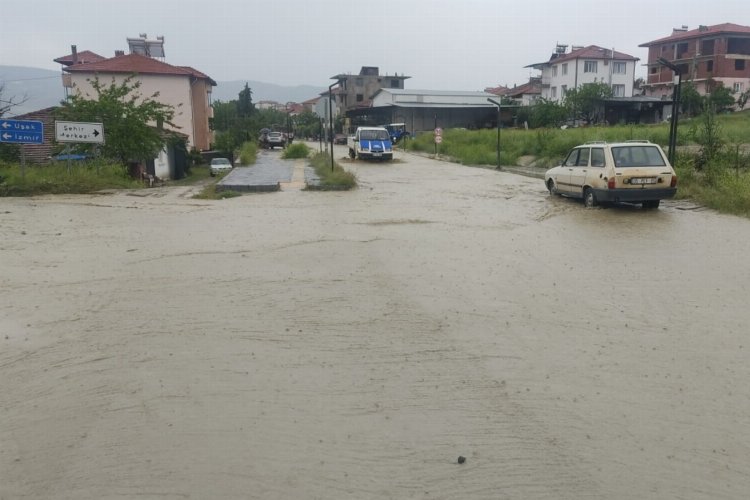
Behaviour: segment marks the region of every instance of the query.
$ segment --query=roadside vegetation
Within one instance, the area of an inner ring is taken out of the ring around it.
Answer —
[[[48,194],[58,194],[91,193],[107,189],[114,189],[141,188],[143,184],[131,178],[120,164],[94,162],[76,163],[69,171],[65,163],[50,165],[42,168],[36,167],[27,167],[22,171],[20,164],[2,162],[0,166],[0,196],[26,196]]]
[[[247,141],[241,144],[239,151],[239,157],[242,165],[251,165],[255,163],[257,159],[257,155],[258,147],[256,142],[252,141]]]
[[[357,186],[356,177],[353,173],[349,172],[344,169],[335,161],[333,171],[331,168],[331,158],[329,154],[325,153],[317,153],[312,156],[310,161],[317,175],[320,179],[321,189],[351,189]]]
[[[239,197],[243,194],[239,192],[231,190],[216,190],[216,184],[212,183],[204,188],[201,192],[193,196],[193,198],[198,199],[214,200]]]
[[[307,158],[310,154],[311,150],[306,144],[302,143],[292,143],[291,145],[287,146],[284,150],[282,154],[282,158],[287,159],[298,159]]]

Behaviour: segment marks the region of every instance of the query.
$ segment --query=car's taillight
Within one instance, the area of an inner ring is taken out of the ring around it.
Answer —
[[[607,183],[608,189],[615,189],[615,180],[617,180],[613,177],[614,178],[609,178]]]
[[[676,175],[673,175],[671,180],[670,187],[674,188],[675,186],[676,188],[677,184],[678,179]]]

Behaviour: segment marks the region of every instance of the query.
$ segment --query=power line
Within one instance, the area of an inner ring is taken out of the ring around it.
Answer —
[[[54,75],[56,76],[42,77],[31,78],[21,79],[7,80],[3,80],[4,83],[14,83],[28,81],[38,80],[55,79],[60,78],[60,75]]]

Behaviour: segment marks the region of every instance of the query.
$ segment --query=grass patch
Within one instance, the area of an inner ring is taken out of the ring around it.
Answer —
[[[320,180],[322,189],[323,188],[351,189],[357,186],[356,177],[354,174],[345,170],[335,161],[333,171],[331,168],[331,156],[326,153],[317,153],[311,157],[311,164]]]
[[[746,169],[736,171],[725,169],[708,173],[704,171],[696,171],[690,159],[678,159],[676,170],[679,179],[677,195],[677,199],[690,199],[700,204],[718,211],[746,217],[750,217],[750,172]]]
[[[211,184],[205,188],[199,193],[193,196],[193,198],[198,199],[214,200],[239,197],[243,194],[237,191],[227,190],[216,190],[216,184]]]
[[[180,180],[168,181],[169,185],[178,186],[188,186],[200,183],[211,178],[209,167],[206,165],[196,165],[191,168],[189,174]]]
[[[256,163],[257,157],[257,149],[258,147],[256,143],[251,141],[246,141],[248,142],[244,142],[240,148],[239,155],[240,160],[242,165],[251,165]]]
[[[20,164],[6,163],[0,164],[0,196],[28,196],[48,194],[83,194],[95,192],[107,189],[125,189],[142,188],[143,184],[131,178],[122,165],[96,162],[74,163],[69,173],[66,164],[39,165],[27,166],[22,174]]]
[[[285,148],[282,154],[282,158],[287,159],[296,159],[307,158],[311,151],[307,145],[303,143],[293,143]]]

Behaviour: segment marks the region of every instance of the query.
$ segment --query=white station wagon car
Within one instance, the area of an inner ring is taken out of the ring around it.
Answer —
[[[628,141],[623,143],[612,143],[596,142],[583,144],[572,149],[562,164],[547,171],[545,175],[545,183],[550,193],[583,199],[585,206],[592,207],[600,203],[623,203],[642,204],[643,208],[658,208],[661,199],[671,198],[676,194],[677,177],[664,152],[659,145],[646,141]]]

